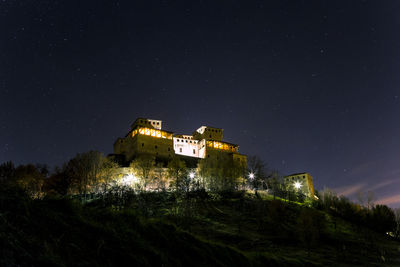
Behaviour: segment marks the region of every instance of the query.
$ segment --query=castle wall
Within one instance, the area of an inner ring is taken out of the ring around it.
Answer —
[[[202,126],[193,133],[193,138],[200,140],[204,139],[209,140],[211,140],[222,141],[223,137],[223,129],[205,126]]]
[[[151,154],[157,157],[167,158],[171,158],[174,154],[173,143],[173,139],[159,138],[143,135],[137,135],[133,138],[134,142],[134,146],[135,150],[134,157],[138,154]]]
[[[295,174],[284,177],[284,182],[288,187],[292,187],[293,190],[294,183],[299,182],[300,182],[301,186],[298,190],[310,197],[314,197],[315,191],[314,193],[313,178],[310,174],[306,173],[298,173],[300,174]]]
[[[191,138],[183,138],[175,137],[173,138],[174,142],[174,148],[175,154],[193,157],[199,157],[199,142],[198,140],[194,140]]]

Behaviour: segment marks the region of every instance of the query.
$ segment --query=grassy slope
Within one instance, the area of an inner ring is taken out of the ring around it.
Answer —
[[[357,229],[348,223],[337,218],[332,218],[325,214],[327,221],[325,229],[311,247],[311,252],[309,256],[303,242],[299,240],[297,232],[297,216],[303,207],[295,204],[288,204],[271,208],[271,201],[259,201],[251,199],[232,199],[182,202],[177,206],[171,201],[160,199],[144,202],[134,202],[132,207],[119,212],[108,208],[99,208],[95,203],[88,208],[66,200],[28,201],[22,196],[6,197],[2,195],[0,201],[0,266],[26,265],[35,266],[57,265],[64,266],[121,266],[125,265],[206,266],[237,266],[252,265],[283,266],[338,265],[385,265],[400,266],[398,247],[399,243],[389,240],[385,237],[364,229]],[[336,230],[332,220],[336,220]]]
[[[309,255],[304,243],[299,240],[298,236],[297,215],[302,207],[291,205],[286,205],[286,216],[277,221],[271,220],[267,213],[261,220],[253,217],[256,212],[256,208],[239,211],[226,203],[220,204],[216,203],[214,211],[207,214],[203,220],[191,228],[192,232],[218,242],[237,248],[251,258],[261,263],[266,258],[275,258],[277,262],[308,266],[313,265],[331,266],[339,263],[346,265],[364,265],[400,266],[400,243],[392,241],[386,237],[364,228],[360,228],[338,218],[333,218],[327,214],[321,212],[327,221],[323,231],[317,241],[312,243]],[[336,230],[332,221],[336,219]]]

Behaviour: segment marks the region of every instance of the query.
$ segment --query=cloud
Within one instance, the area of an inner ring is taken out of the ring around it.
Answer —
[[[383,187],[386,187],[393,184],[398,183],[400,182],[400,179],[388,179],[390,180],[386,180],[380,183],[376,184],[368,189],[370,190],[368,191],[374,191]]]
[[[362,191],[362,189],[367,185],[364,183],[358,183],[360,184],[356,184],[333,189],[333,191],[337,193],[338,196],[342,195],[347,197],[356,193]]]
[[[388,205],[400,203],[400,194],[396,194],[394,195],[388,196],[377,200],[376,203],[377,204],[381,204]]]

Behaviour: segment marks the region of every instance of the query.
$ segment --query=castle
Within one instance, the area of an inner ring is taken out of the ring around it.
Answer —
[[[222,141],[223,137],[223,129],[206,126],[202,126],[196,130],[191,135],[177,134],[162,129],[162,120],[139,118],[134,121],[125,137],[117,139],[114,144],[114,157],[120,158],[120,162],[124,162],[126,166],[137,157],[141,155],[151,155],[155,157],[157,161],[167,162],[174,157],[178,157],[185,161],[188,167],[193,168],[197,167],[198,160],[208,158],[219,160],[228,158],[237,162],[246,169],[247,164],[247,159],[246,155],[240,154],[238,145]],[[314,197],[314,192],[313,179],[309,173],[297,173],[284,177],[284,183],[287,188],[303,193],[310,198]]]
[[[231,158],[244,166],[248,165],[246,155],[240,154],[238,145],[222,141],[223,137],[223,129],[206,126],[202,126],[193,132],[192,135],[186,135],[180,134],[175,136],[173,132],[167,131],[162,129],[162,121],[152,119],[138,118],[131,126],[129,131],[124,138],[118,138],[114,144],[114,155],[122,156],[125,162],[131,162],[133,159],[142,154],[148,154],[153,155],[156,159],[164,161],[170,160],[174,156],[178,156],[185,160],[192,160],[208,158],[214,158],[218,160],[227,157]]]

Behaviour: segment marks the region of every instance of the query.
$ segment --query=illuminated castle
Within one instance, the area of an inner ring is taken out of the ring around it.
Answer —
[[[231,157],[245,166],[247,158],[246,156],[238,153],[238,145],[225,142],[222,141],[223,137],[223,129],[206,126],[202,126],[195,131],[190,135],[174,135],[173,132],[162,130],[162,121],[150,119],[138,118],[132,125],[127,135],[123,138],[118,138],[114,144],[114,154],[123,155],[125,161],[129,162],[139,155],[144,154],[154,155],[158,159],[166,160],[171,159],[174,155],[178,155],[184,158],[202,159],[203,158],[212,158],[219,159],[223,157]]]

